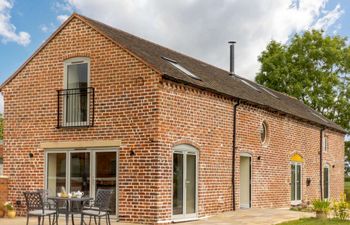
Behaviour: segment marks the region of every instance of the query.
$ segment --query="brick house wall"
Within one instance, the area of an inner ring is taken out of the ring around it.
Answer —
[[[0,143],[0,159],[3,155],[3,145],[4,144]]]
[[[14,202],[19,199],[23,202],[18,213],[23,215],[24,199],[22,192],[33,190],[44,187],[44,150],[40,148],[40,143],[48,141],[91,140],[122,140],[122,145],[119,152],[119,216],[121,220],[148,223],[155,221],[157,210],[157,181],[160,176],[158,162],[159,146],[150,140],[155,139],[157,123],[156,119],[157,87],[160,76],[138,60],[114,44],[78,19],[74,18],[45,48],[41,50],[17,76],[2,91],[4,96],[5,106],[4,112],[5,116],[4,141],[4,175],[9,176],[9,199]],[[57,95],[56,90],[63,88],[63,63],[65,59],[78,56],[86,56],[91,58],[91,69],[90,85],[95,88],[95,126],[90,128],[68,129],[56,129],[56,123]],[[130,150],[135,150],[136,156],[130,156]],[[34,157],[30,158],[28,153],[33,153]]]
[[[8,199],[8,179],[5,177],[0,177],[0,204],[6,202]]]
[[[198,190],[199,216],[206,216],[215,214],[220,212],[232,210],[232,143],[233,121],[233,106],[235,102],[227,98],[201,90],[172,82],[166,80],[161,87],[160,120],[160,140],[166,159],[164,167],[169,169],[163,178],[164,196],[169,196],[163,203],[164,216],[165,215],[171,215],[171,184],[172,148],[178,144],[189,144],[195,146],[199,152],[199,178]],[[246,104],[240,104],[237,109],[237,130],[235,187],[236,209],[240,209],[240,201],[239,185],[240,179],[240,153],[248,153],[252,155],[252,207],[257,208],[267,207],[271,208],[282,207],[290,207],[291,190],[290,183],[291,176],[290,165],[292,154],[299,153],[306,160],[302,165],[302,200],[306,202],[320,197],[320,177],[319,172],[320,160],[319,156],[320,144],[320,127],[303,122]],[[324,162],[329,161],[329,157],[333,159],[332,164],[338,165],[330,170],[331,199],[337,199],[343,191],[343,170],[344,138],[343,134],[326,130],[329,137],[329,151],[325,154]],[[261,143],[260,136],[260,126],[264,120],[269,126],[269,140],[266,146]],[[310,187],[306,185],[307,177],[311,179]],[[171,219],[167,216],[164,220]]]
[[[232,148],[233,126],[233,100],[210,92],[164,80],[158,73],[78,19],[74,17],[23,69],[16,77],[2,89],[5,103],[4,154],[5,167],[4,174],[9,177],[9,197],[10,201],[22,200],[22,206],[18,212],[23,214],[23,192],[44,187],[44,149],[40,148],[40,144],[47,141],[122,140],[122,145],[119,149],[119,218],[123,221],[145,223],[167,223],[171,220],[172,206],[172,148],[179,144],[191,144],[199,151],[198,192],[199,216],[205,216],[232,210]],[[239,208],[239,153],[244,152],[252,153],[252,180],[253,184],[252,199],[253,207],[288,207],[290,203],[290,158],[295,151],[304,157],[303,172],[303,180],[310,177],[312,181],[309,187],[303,186],[303,199],[311,199],[319,196],[319,150],[320,128],[294,119],[242,103],[238,108],[237,121],[236,188],[236,208]],[[63,63],[65,59],[79,56],[89,57],[91,61],[90,85],[95,88],[95,126],[90,128],[82,128],[56,129],[57,96],[55,91],[63,88]],[[331,149],[325,154],[325,160],[336,167],[331,168],[331,197],[337,197],[342,192],[343,134],[327,130]],[[270,133],[270,142],[265,148],[261,145],[259,127],[262,121],[268,122]],[[135,152],[134,156],[129,155],[131,150]],[[34,157],[30,158],[28,153],[33,153]]]

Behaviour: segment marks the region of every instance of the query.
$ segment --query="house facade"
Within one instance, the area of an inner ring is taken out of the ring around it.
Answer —
[[[45,188],[52,197],[64,187],[69,191],[79,190],[93,197],[98,188],[111,188],[116,191],[112,207],[118,220],[150,224],[195,219],[241,208],[274,207],[288,207],[319,198],[337,199],[343,191],[344,181],[344,130],[293,98],[260,86],[250,81],[187,56],[144,40],[78,14],[74,14],[0,87],[5,100],[4,155],[4,175],[8,177],[8,199],[16,203],[20,213],[24,213],[24,201],[22,192]]]

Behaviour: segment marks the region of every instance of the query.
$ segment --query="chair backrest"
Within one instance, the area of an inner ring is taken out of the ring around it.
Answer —
[[[44,205],[43,201],[42,194],[41,192],[26,192],[22,193],[24,194],[26,202],[27,210],[28,211],[36,210],[40,209],[44,211]]]
[[[101,209],[110,209],[110,205],[114,190],[112,189],[98,189],[96,195],[95,201]]]
[[[48,190],[44,189],[37,189],[36,191],[41,193],[43,201],[43,202],[47,202],[48,198]]]

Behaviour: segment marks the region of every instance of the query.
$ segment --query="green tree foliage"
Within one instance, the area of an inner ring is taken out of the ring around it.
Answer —
[[[283,92],[295,97],[311,107],[321,113],[326,117],[342,126],[345,130],[350,131],[350,86],[349,82],[350,60],[350,48],[345,37],[337,36],[331,36],[325,35],[323,31],[312,30],[301,34],[295,34],[287,44],[282,44],[275,41],[271,41],[258,59],[261,63],[261,68],[256,77],[257,83],[278,91]]]

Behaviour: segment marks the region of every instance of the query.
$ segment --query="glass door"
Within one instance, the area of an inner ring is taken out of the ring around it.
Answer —
[[[188,218],[192,218],[196,217],[197,209],[197,156],[195,152],[181,151],[183,152],[174,152],[173,157],[173,215],[174,219]]]
[[[84,196],[91,196],[90,193],[90,180],[91,182],[90,175],[90,153],[89,151],[85,152],[80,151],[78,152],[71,152],[70,155],[70,172],[69,187],[68,191],[70,192],[74,192],[79,191],[84,192]]]
[[[292,163],[291,166],[291,204],[293,205],[297,205],[301,203],[302,191],[302,177],[301,164],[299,163]]]
[[[66,189],[67,183],[66,174],[67,168],[66,157],[66,153],[64,152],[53,152],[47,154],[46,173],[47,180],[46,181],[46,188],[50,197],[53,197],[57,195],[57,193],[61,192],[61,187],[65,187]]]
[[[116,214],[116,197],[117,189],[116,191],[117,183],[117,155],[116,151],[97,151],[95,152],[94,153],[94,166],[93,185],[93,189],[94,195],[95,195],[98,189],[110,189],[114,190],[114,193],[112,198],[111,205],[112,214]]]

